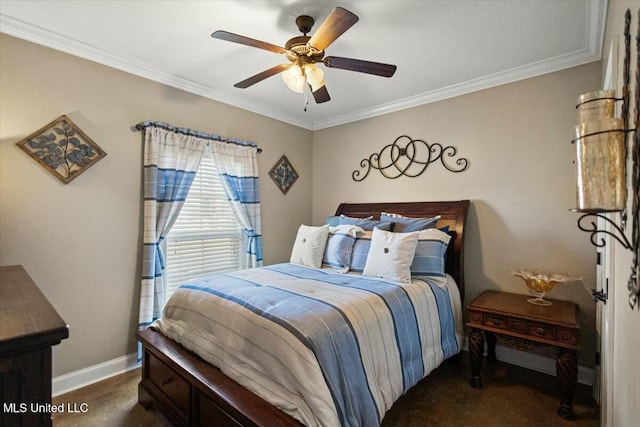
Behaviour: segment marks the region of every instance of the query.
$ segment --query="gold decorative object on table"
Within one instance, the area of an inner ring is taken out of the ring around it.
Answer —
[[[531,298],[527,299],[528,302],[535,305],[548,306],[552,305],[552,302],[544,299],[545,294],[553,289],[554,286],[559,283],[565,283],[580,280],[582,278],[569,276],[564,274],[554,273],[550,273],[532,270],[525,270],[521,269],[513,272],[512,274],[523,279],[527,287],[532,291],[536,298]]]

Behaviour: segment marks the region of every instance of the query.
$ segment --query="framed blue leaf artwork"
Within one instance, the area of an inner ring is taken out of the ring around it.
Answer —
[[[65,184],[67,184],[96,163],[107,154],[76,125],[67,117],[67,116],[63,115],[42,128],[15,144],[24,151],[50,173]]]
[[[272,179],[284,195],[286,194],[297,180],[299,176],[285,155],[283,155],[273,167],[270,171],[269,174]]]

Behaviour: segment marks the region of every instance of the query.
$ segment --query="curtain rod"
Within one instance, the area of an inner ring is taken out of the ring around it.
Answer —
[[[228,138],[218,135],[190,129],[186,128],[178,128],[167,123],[159,122],[145,121],[134,126],[136,131],[142,131],[148,127],[156,127],[177,133],[194,136],[204,139],[229,143],[245,146],[256,147],[259,154],[263,150],[254,142],[232,138]]]

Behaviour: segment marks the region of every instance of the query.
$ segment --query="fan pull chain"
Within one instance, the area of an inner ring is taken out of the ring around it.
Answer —
[[[307,110],[307,109],[309,98],[308,94],[309,90],[306,84],[305,84],[303,92],[304,96],[304,106],[303,111],[306,112]]]

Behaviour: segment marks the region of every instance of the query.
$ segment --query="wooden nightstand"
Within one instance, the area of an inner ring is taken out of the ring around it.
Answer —
[[[552,300],[552,306],[538,306],[527,302],[527,296],[523,295],[493,291],[485,291],[468,305],[469,321],[465,324],[471,328],[469,339],[469,350],[472,372],[470,383],[473,388],[481,388],[482,384],[480,375],[483,357],[485,336],[488,344],[487,360],[495,360],[495,347],[498,336],[509,347],[519,350],[527,351],[539,344],[555,346],[559,351],[556,361],[556,367],[560,391],[560,407],[557,413],[563,418],[570,420],[576,419],[573,409],[573,399],[577,384],[577,352],[579,337],[579,310],[576,304],[565,301]]]

